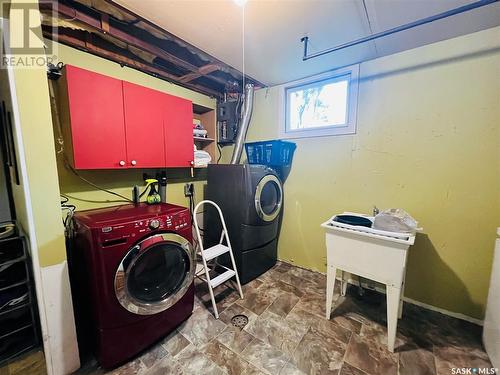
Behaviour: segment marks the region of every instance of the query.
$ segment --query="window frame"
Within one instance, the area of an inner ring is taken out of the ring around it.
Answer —
[[[359,64],[335,70],[284,84],[280,89],[280,137],[287,139],[315,137],[356,134],[359,82]],[[292,89],[303,88],[323,82],[329,83],[342,80],[346,76],[350,76],[348,87],[347,102],[347,122],[343,125],[335,125],[294,130],[288,129],[288,92]]]

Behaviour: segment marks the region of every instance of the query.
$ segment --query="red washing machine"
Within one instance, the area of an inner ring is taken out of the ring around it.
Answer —
[[[192,314],[194,298],[193,280],[195,269],[195,254],[191,243],[192,237],[190,211],[186,208],[170,204],[149,205],[143,204],[133,204],[76,212],[74,216],[75,235],[68,252],[71,280],[74,297],[79,343],[86,342],[92,349],[99,363],[105,368],[115,367],[131,358],[173,330]]]

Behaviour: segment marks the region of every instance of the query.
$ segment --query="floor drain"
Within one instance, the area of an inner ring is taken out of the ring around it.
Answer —
[[[240,315],[235,315],[231,320],[232,325],[238,328],[243,329],[248,323],[248,317],[244,315],[238,314]]]

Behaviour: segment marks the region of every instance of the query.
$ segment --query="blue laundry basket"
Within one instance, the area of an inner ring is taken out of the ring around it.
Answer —
[[[267,141],[245,143],[245,147],[247,155],[248,164],[262,164],[275,167],[286,166],[290,166],[292,161],[293,155],[296,148],[296,143],[279,140],[271,140]]]

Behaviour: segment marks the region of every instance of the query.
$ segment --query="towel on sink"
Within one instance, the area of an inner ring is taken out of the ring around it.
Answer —
[[[375,216],[372,227],[375,229],[393,232],[404,233],[415,233],[418,229],[418,222],[405,211],[399,208],[397,209],[388,209],[381,212]]]

